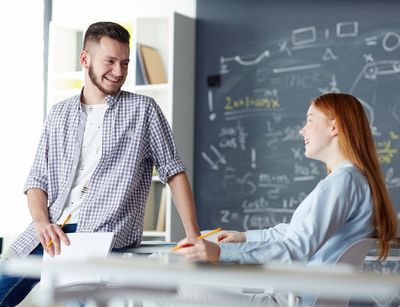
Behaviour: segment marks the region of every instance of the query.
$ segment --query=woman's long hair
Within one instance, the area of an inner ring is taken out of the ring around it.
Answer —
[[[380,166],[373,138],[368,121],[367,117],[361,103],[354,97],[348,94],[338,93],[328,93],[314,99],[311,104],[331,119],[335,119],[336,124],[338,131],[338,141],[339,147],[343,154],[361,171],[368,181],[371,191],[374,208],[374,224],[376,228],[376,233],[379,243],[378,247],[379,253],[379,259],[383,259],[387,257],[389,249],[389,243],[396,238],[397,224],[397,220],[384,180]]]

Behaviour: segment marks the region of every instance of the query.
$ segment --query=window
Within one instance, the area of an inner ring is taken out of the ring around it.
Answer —
[[[0,50],[0,56],[2,60],[1,87],[1,108],[0,133],[1,146],[0,153],[0,193],[1,197],[0,212],[0,235],[6,238],[5,245],[10,244],[6,242],[23,230],[31,220],[25,196],[22,192],[23,186],[33,159],[43,123],[43,106],[44,100],[43,95],[44,89],[43,73],[44,69],[43,60],[44,41],[43,37],[44,11],[44,1],[16,0],[3,2],[0,11],[0,27],[2,31],[2,46]]]

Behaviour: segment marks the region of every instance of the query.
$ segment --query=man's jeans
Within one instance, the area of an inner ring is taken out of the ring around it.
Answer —
[[[33,288],[40,280],[39,278],[33,278],[21,276],[0,275],[0,306],[3,307],[15,306],[19,304],[29,293]],[[76,231],[76,224],[68,224],[64,226],[63,231],[66,233],[71,233]],[[31,253],[30,255],[43,255],[43,249],[40,243]]]

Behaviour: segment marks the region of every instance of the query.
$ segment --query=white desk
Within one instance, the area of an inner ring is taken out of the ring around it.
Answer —
[[[131,286],[136,286],[140,289],[155,290],[164,289],[168,292],[181,284],[193,284],[215,286],[225,286],[252,288],[273,288],[277,291],[287,292],[292,291],[297,294],[318,293],[320,297],[333,298],[340,298],[350,295],[354,298],[362,300],[369,295],[382,299],[388,299],[400,293],[400,275],[383,275],[372,273],[360,273],[338,267],[334,268],[316,268],[300,266],[269,267],[265,266],[241,265],[224,265],[198,264],[181,261],[171,261],[165,258],[157,261],[135,256],[131,258],[120,258],[94,259],[85,263],[72,262],[55,265],[49,265],[43,269],[55,277],[67,271],[71,272],[75,271],[91,273],[100,271],[107,272],[112,280]],[[12,274],[26,274],[39,277],[42,269],[41,260],[36,258],[28,258],[26,259],[12,259],[2,265],[1,272]],[[56,298],[54,289],[50,289],[47,297],[47,301],[43,301],[43,305],[50,306]],[[149,293],[142,295],[146,298]],[[136,297],[141,293],[135,293]]]

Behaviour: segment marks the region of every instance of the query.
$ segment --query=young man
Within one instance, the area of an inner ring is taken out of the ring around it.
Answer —
[[[60,253],[60,240],[70,244],[64,232],[115,232],[114,249],[136,246],[141,240],[146,199],[150,188],[153,165],[157,168],[161,181],[169,184],[179,213],[182,219],[187,237],[196,237],[199,233],[193,198],[183,164],[177,153],[170,128],[160,109],[152,98],[121,91],[128,72],[130,35],[122,26],[110,22],[98,22],[90,26],[85,34],[83,50],[80,55],[80,61],[85,70],[85,85],[80,94],[61,102],[53,107],[47,119],[33,165],[24,188],[33,221],[11,246],[8,256],[25,256],[31,254],[42,254],[44,250],[52,255]],[[0,306],[17,305],[39,280],[2,276],[0,280]],[[71,215],[67,225],[62,230],[59,225],[63,223]]]

